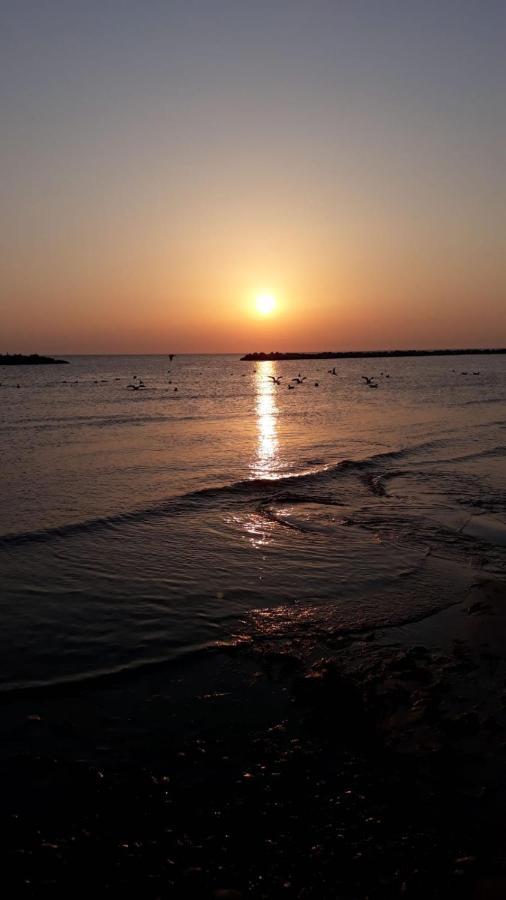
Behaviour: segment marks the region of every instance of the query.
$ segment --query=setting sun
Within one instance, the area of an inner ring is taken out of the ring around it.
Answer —
[[[267,315],[271,314],[274,310],[276,306],[276,300],[274,296],[270,294],[259,294],[256,299],[256,308],[259,313],[263,315]]]

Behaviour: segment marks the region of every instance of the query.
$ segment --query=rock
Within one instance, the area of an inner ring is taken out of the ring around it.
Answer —
[[[465,856],[455,859],[455,866],[460,867],[470,865],[476,863],[476,856]]]
[[[480,729],[480,719],[476,712],[468,712],[453,716],[452,716],[444,722],[445,730],[452,732],[457,735],[464,736],[471,736],[476,734]]]
[[[232,888],[221,888],[213,891],[212,897],[216,900],[242,900],[243,896],[242,892],[236,889]]]
[[[313,724],[329,732],[338,733],[341,738],[350,741],[366,736],[371,737],[374,731],[372,718],[367,708],[364,695],[358,686],[349,679],[344,677],[335,664],[326,663],[318,668],[314,668],[305,676],[295,680],[293,688],[296,702],[308,708],[308,712]]]
[[[482,613],[489,613],[492,609],[491,605],[483,600],[479,600],[465,607],[465,612],[470,615],[474,615]]]

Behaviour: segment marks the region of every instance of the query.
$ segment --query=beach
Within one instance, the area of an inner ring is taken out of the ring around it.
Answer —
[[[463,603],[416,624],[333,641],[331,635],[309,648],[306,635],[242,653],[226,653],[221,660],[200,660],[168,677],[160,671],[133,684],[128,678],[84,692],[71,690],[20,697],[4,710],[2,730],[11,750],[1,769],[3,802],[2,827],[7,877],[19,896],[85,894],[96,888],[99,870],[101,895],[237,897],[501,897],[505,889],[504,845],[505,669],[503,653],[506,591],[495,583],[477,585]],[[129,723],[129,744],[119,739],[117,717]]]
[[[2,513],[3,621],[1,755],[3,845],[16,896],[83,896],[98,888],[100,896],[188,897],[492,898],[504,895],[504,634],[506,502],[504,356],[483,359],[427,359],[383,361],[342,360],[335,376],[323,361],[246,363],[234,357],[71,358],[64,374],[50,375],[47,367],[5,375],[1,445],[7,478]],[[131,392],[127,386],[141,377],[147,390]],[[379,387],[372,392],[361,375],[374,376]],[[292,377],[306,377],[289,392]]]

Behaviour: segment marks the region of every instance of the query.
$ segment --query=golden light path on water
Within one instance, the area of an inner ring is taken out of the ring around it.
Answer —
[[[257,439],[255,462],[252,467],[254,476],[264,478],[275,478],[279,467],[279,442],[277,428],[278,407],[276,393],[280,389],[271,379],[277,376],[275,363],[271,361],[264,361],[258,365],[255,374]]]
[[[270,379],[277,376],[276,365],[271,361],[265,361],[257,365],[255,372],[255,414],[256,442],[254,455],[250,464],[251,478],[277,479],[279,472],[280,464],[279,453],[279,441],[277,423],[279,411],[277,403],[277,392],[281,388]],[[250,512],[245,515],[234,515],[228,520],[244,531],[245,538],[255,549],[261,549],[272,541],[272,534],[276,527],[275,523],[264,517],[258,512]],[[259,575],[261,581],[263,576]]]

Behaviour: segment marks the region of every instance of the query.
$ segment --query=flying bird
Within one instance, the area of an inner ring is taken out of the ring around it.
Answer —
[[[270,375],[267,377],[274,383],[272,384],[280,385],[282,376],[278,376],[278,377]]]

